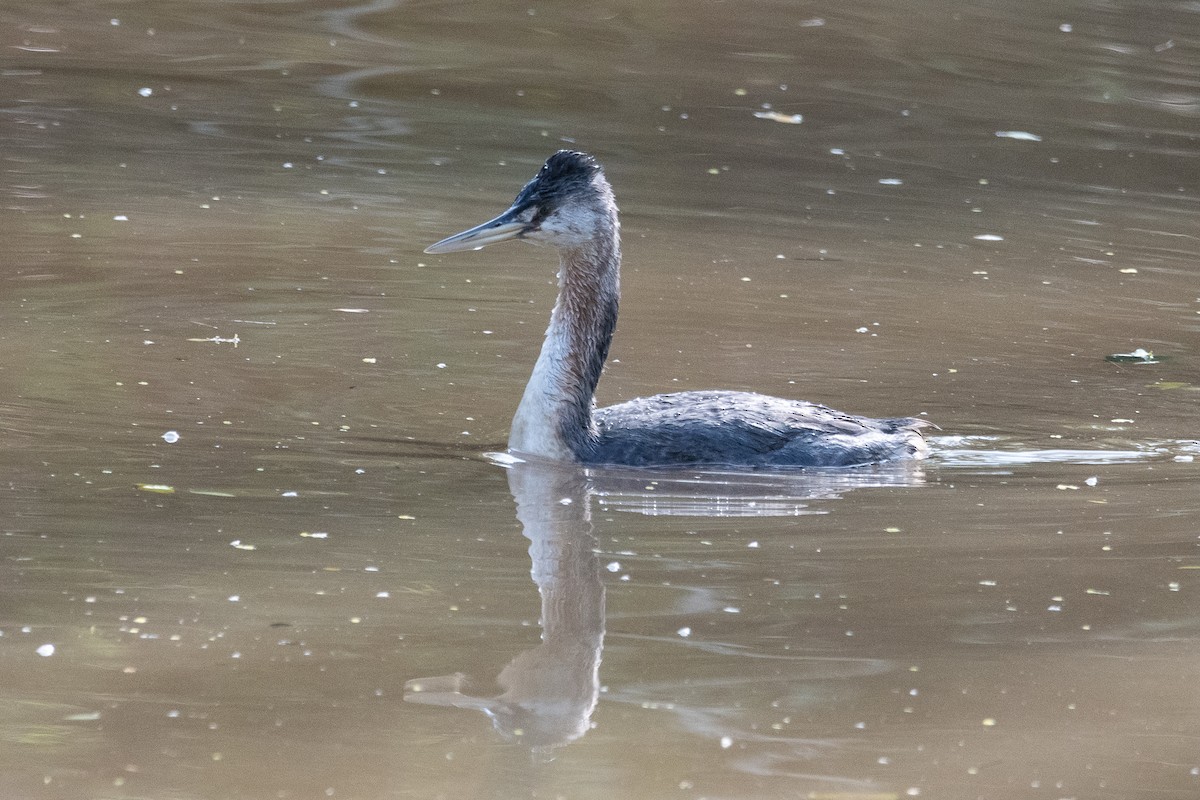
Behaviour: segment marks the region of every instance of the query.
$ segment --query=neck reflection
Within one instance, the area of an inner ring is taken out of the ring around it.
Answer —
[[[599,692],[598,672],[603,642],[605,594],[586,495],[586,473],[575,467],[544,463],[514,464],[508,471],[509,484],[517,505],[517,516],[530,543],[531,575],[541,597],[542,642],[512,659],[494,680],[503,691],[497,695],[482,696],[472,693],[471,681],[463,673],[407,681],[405,688],[406,702],[476,709],[488,715],[499,733],[532,748],[543,749],[570,743],[587,732]]]

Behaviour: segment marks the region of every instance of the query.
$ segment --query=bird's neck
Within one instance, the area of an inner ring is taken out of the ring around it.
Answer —
[[[574,461],[582,459],[595,440],[596,432],[592,417],[595,390],[607,356],[618,313],[620,250],[615,220],[611,235],[591,240],[576,248],[560,251],[559,291],[542,348],[515,416],[510,434],[509,447],[513,451],[550,459]]]

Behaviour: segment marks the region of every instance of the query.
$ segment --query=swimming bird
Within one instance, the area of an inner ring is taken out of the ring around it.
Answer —
[[[843,413],[823,405],[741,391],[687,391],[640,398],[598,409],[593,397],[607,357],[617,322],[621,260],[618,211],[610,185],[596,159],[584,153],[562,150],[551,156],[505,212],[493,219],[428,246],[426,254],[473,250],[512,239],[553,246],[559,253],[558,294],[540,352],[514,418],[508,444],[512,454],[590,465],[779,467],[848,466],[924,457],[928,449],[919,429],[930,423],[916,418],[875,419]]]

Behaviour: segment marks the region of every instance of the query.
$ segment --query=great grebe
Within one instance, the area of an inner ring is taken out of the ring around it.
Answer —
[[[593,465],[663,466],[680,465],[743,466],[846,466],[924,457],[928,448],[919,430],[929,423],[915,418],[874,419],[846,414],[818,404],[738,391],[687,391],[637,399],[604,408],[595,408],[594,393],[607,357],[618,314],[620,253],[618,210],[601,166],[588,154],[564,150],[554,154],[520,192],[509,209],[496,218],[431,245],[424,252],[434,254],[477,249],[514,238],[553,245],[560,253],[559,290],[543,346],[514,418],[508,444],[514,454]]]

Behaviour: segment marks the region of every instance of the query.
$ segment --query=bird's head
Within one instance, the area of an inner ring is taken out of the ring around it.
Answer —
[[[444,239],[426,248],[425,253],[436,254],[475,249],[510,239],[522,239],[566,249],[578,247],[602,235],[613,235],[616,225],[616,208],[610,187],[599,164],[590,155],[561,149],[548,159],[535,177],[523,187],[509,209],[494,219]]]

